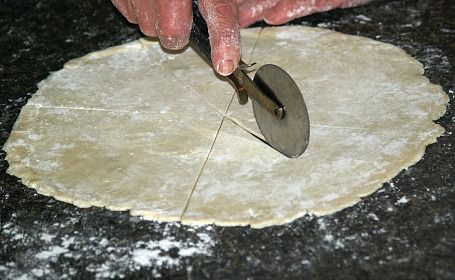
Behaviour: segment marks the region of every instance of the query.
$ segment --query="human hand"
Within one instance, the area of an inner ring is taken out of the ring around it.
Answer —
[[[131,23],[138,24],[141,32],[150,37],[158,37],[163,47],[168,49],[175,50],[181,49],[188,44],[192,25],[192,4],[191,0],[111,0],[114,5]],[[237,0],[198,0],[199,9],[207,24],[210,36],[211,54],[211,59],[215,70],[220,74],[226,76],[232,73],[235,69],[240,59],[240,37],[237,4]]]
[[[237,0],[239,7],[239,21],[241,27],[245,27],[257,21],[263,20],[267,23],[273,25],[283,24],[297,18],[312,14],[326,11],[338,8],[347,8],[362,5],[372,1],[373,0]]]

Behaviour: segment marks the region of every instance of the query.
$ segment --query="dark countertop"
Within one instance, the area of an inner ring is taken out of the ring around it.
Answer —
[[[346,33],[366,36],[400,46],[425,65],[426,75],[434,83],[441,85],[451,98],[447,113],[437,122],[447,130],[437,143],[429,145],[422,160],[402,172],[376,192],[354,206],[324,217],[306,216],[286,225],[254,230],[247,227],[224,227],[209,226],[192,228],[175,223],[160,223],[144,221],[125,212],[113,212],[98,208],[81,209],[38,194],[22,185],[19,179],[5,174],[7,166],[4,152],[0,152],[0,279],[29,279],[152,278],[160,275],[165,278],[262,279],[304,278],[451,279],[455,279],[455,114],[454,106],[455,76],[453,67],[455,56],[455,0],[425,0],[391,1],[379,0],[367,6],[348,10],[339,10],[298,20],[293,23],[330,28]],[[140,36],[135,26],[127,24],[106,0],[60,1],[22,1],[2,0],[0,6],[0,144],[5,142],[21,108],[36,89],[37,83],[47,77],[50,71],[56,71],[68,60],[99,49],[133,40]]]

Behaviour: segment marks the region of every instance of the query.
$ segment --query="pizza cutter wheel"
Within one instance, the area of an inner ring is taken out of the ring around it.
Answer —
[[[299,88],[289,74],[278,66],[271,64],[266,64],[260,67],[255,74],[253,81],[247,74],[251,66],[241,60],[239,65],[235,71],[228,77],[236,89],[239,103],[243,105],[247,103],[249,98],[251,98],[255,117],[260,130],[266,140],[267,144],[284,155],[291,158],[296,158],[303,154],[309,143],[310,127],[307,108]],[[211,55],[209,37],[206,24],[198,9],[197,0],[193,0],[193,22],[190,39],[193,46],[211,63]]]

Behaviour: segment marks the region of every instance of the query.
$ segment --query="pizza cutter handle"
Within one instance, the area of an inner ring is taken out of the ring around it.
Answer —
[[[198,0],[192,0],[193,19],[191,32],[190,37],[190,41],[192,44],[207,61],[212,65],[211,60],[211,50],[209,38],[208,29],[205,21],[198,9]]]
[[[284,107],[274,100],[262,92],[248,76],[245,71],[247,70],[248,66],[245,62],[240,61],[236,70],[230,75],[228,77],[235,87],[237,92],[239,103],[243,105],[247,103],[249,97],[254,99],[276,117],[280,119],[284,118]],[[190,37],[190,41],[197,51],[212,65],[211,58],[211,50],[207,25],[199,10],[197,0],[192,0],[192,8],[193,16],[192,27]]]

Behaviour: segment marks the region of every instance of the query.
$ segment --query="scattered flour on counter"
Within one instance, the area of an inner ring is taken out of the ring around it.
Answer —
[[[356,15],[355,18],[359,20],[368,22],[372,21],[372,19],[364,15],[360,14],[358,15]]]
[[[140,270],[144,268],[150,269],[154,278],[161,278],[160,270],[165,269],[176,269],[185,267],[184,259],[189,257],[202,256],[211,256],[212,252],[212,248],[215,244],[209,234],[205,233],[196,233],[196,240],[180,240],[169,234],[169,230],[165,230],[161,239],[144,241],[138,241],[128,247],[117,247],[106,239],[104,241],[106,247],[106,251],[110,252],[110,256],[105,262],[100,265],[92,265],[87,268],[88,271],[95,273],[96,278],[123,278],[127,272]]]
[[[54,246],[47,250],[41,252],[35,255],[36,258],[41,259],[51,259],[51,260],[55,259],[60,255],[64,253],[68,252],[68,249],[58,246]]]
[[[328,242],[332,242],[334,240],[334,236],[330,234],[327,234],[326,236],[325,234],[324,241]]]
[[[374,213],[370,213],[366,216],[369,218],[375,221],[379,221],[379,217],[375,214]]]
[[[397,204],[406,204],[409,200],[405,197],[407,196],[404,196],[400,198],[396,203]]]
[[[178,241],[173,237],[171,236],[165,239],[159,240],[151,240],[147,242],[137,242],[134,249],[130,251],[135,267],[141,266],[166,267],[171,268],[179,266],[181,263],[182,257],[189,257],[197,255],[210,255],[210,248],[215,244],[208,235],[204,233],[197,233],[198,241],[194,242],[185,240],[186,241]],[[173,256],[166,254],[172,250],[175,250],[178,257]]]
[[[185,228],[185,237],[175,236],[176,228],[181,228],[180,224],[176,223],[158,224],[153,231],[159,235],[148,235],[131,242],[124,243],[120,240],[112,237],[107,231],[101,231],[92,236],[87,236],[80,232],[76,232],[60,235],[62,228],[70,228],[80,220],[75,218],[69,219],[63,223],[56,223],[44,226],[37,226],[38,230],[31,230],[23,233],[17,226],[14,217],[11,221],[3,225],[0,231],[4,238],[17,240],[17,246],[22,247],[33,248],[24,253],[24,258],[19,261],[4,263],[0,263],[0,279],[4,280],[15,279],[73,279],[77,274],[76,269],[63,266],[68,262],[76,262],[83,258],[86,264],[85,270],[96,279],[107,279],[111,278],[121,279],[134,272],[145,269],[150,272],[152,278],[162,278],[162,273],[168,269],[185,271],[190,274],[192,269],[188,264],[187,258],[212,256],[212,252],[216,242],[210,234],[214,230],[212,226]]]
[[[53,235],[51,235],[47,233],[42,233],[40,237],[40,239],[46,242],[51,242],[54,237],[55,239],[55,236]]]

